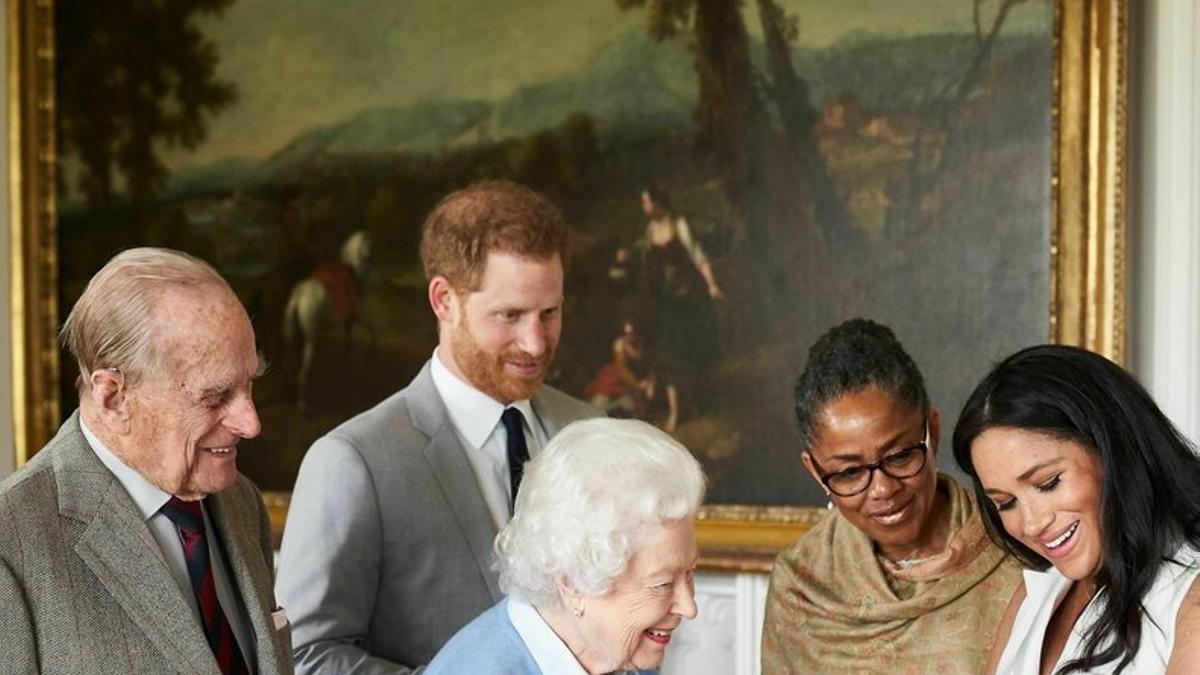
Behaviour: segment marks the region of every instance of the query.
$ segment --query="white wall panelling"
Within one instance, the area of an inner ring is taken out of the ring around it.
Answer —
[[[699,614],[695,620],[685,622],[674,635],[661,671],[662,675],[759,675],[762,624],[768,580],[766,575],[745,573],[733,575],[714,573],[699,573],[696,578],[696,600]]]
[[[1134,43],[1135,65],[1132,74],[1138,99],[1131,103],[1134,170],[1131,174],[1133,205],[1129,229],[1136,257],[1132,265],[1131,342],[1132,366],[1165,411],[1193,441],[1200,440],[1200,196],[1200,10],[1195,0],[1147,0],[1135,6]]]

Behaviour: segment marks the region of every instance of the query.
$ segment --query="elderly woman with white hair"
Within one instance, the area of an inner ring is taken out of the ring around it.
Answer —
[[[693,575],[698,556],[692,522],[703,497],[705,480],[699,464],[683,446],[657,428],[635,420],[594,419],[573,423],[555,436],[544,452],[527,464],[513,519],[499,532],[495,546],[500,585],[509,596],[458,632],[432,661],[426,674],[533,674],[572,675],[651,670],[659,667],[672,634],[683,619],[695,617]]]

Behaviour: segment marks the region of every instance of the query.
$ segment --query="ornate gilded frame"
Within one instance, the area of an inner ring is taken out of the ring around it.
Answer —
[[[1126,222],[1125,218],[1128,42],[1128,0],[1055,0],[1054,151],[1052,161],[1051,295],[1047,315],[1051,337],[1056,342],[1083,346],[1123,363],[1125,356]],[[51,437],[61,417],[58,402],[60,367],[56,342],[57,282],[55,222],[54,49],[52,0],[14,0],[6,4],[9,44],[8,101],[10,116],[10,225],[12,290],[10,322],[13,351],[14,444],[18,466]],[[774,555],[821,518],[821,508],[704,506],[697,530],[705,567],[749,571],[768,570]],[[281,527],[287,506],[287,494],[267,495],[276,527]]]
[[[51,438],[60,421],[59,390],[59,351],[56,343],[57,303],[57,277],[55,217],[55,166],[53,1],[49,0],[19,0],[6,3],[8,71],[10,210],[8,215],[10,246],[11,299],[10,330],[13,364],[13,443],[18,467]]]

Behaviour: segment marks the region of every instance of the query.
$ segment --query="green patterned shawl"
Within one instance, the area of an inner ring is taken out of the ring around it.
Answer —
[[[1020,567],[988,540],[973,496],[947,476],[940,476],[938,487],[947,493],[951,523],[946,553],[905,572],[886,572],[868,537],[835,511],[780,555],[775,564],[768,596],[763,638],[762,671],[764,675],[825,673],[976,674],[984,667],[998,623],[1020,579]]]

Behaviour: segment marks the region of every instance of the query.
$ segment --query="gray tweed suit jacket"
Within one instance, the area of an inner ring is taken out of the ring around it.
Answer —
[[[0,668],[5,673],[88,673],[122,675],[134,673],[178,673],[220,675],[217,663],[159,548],[132,499],[86,443],[75,412],[34,460],[0,484]],[[234,582],[249,616],[256,643],[257,663],[248,664],[260,675],[292,674],[289,627],[275,628],[272,616],[272,553],[267,515],[256,487],[242,475],[235,487],[206,499],[205,504],[222,543]]]
[[[461,628],[502,598],[495,571],[491,569],[493,541],[497,533],[464,448],[434,385],[428,362],[409,386],[329,433],[313,445],[304,459],[293,494],[281,552],[277,594],[292,618],[297,673],[352,674],[410,673],[421,668]],[[599,411],[552,388],[544,387],[531,403],[549,437],[574,420],[599,416]]]

